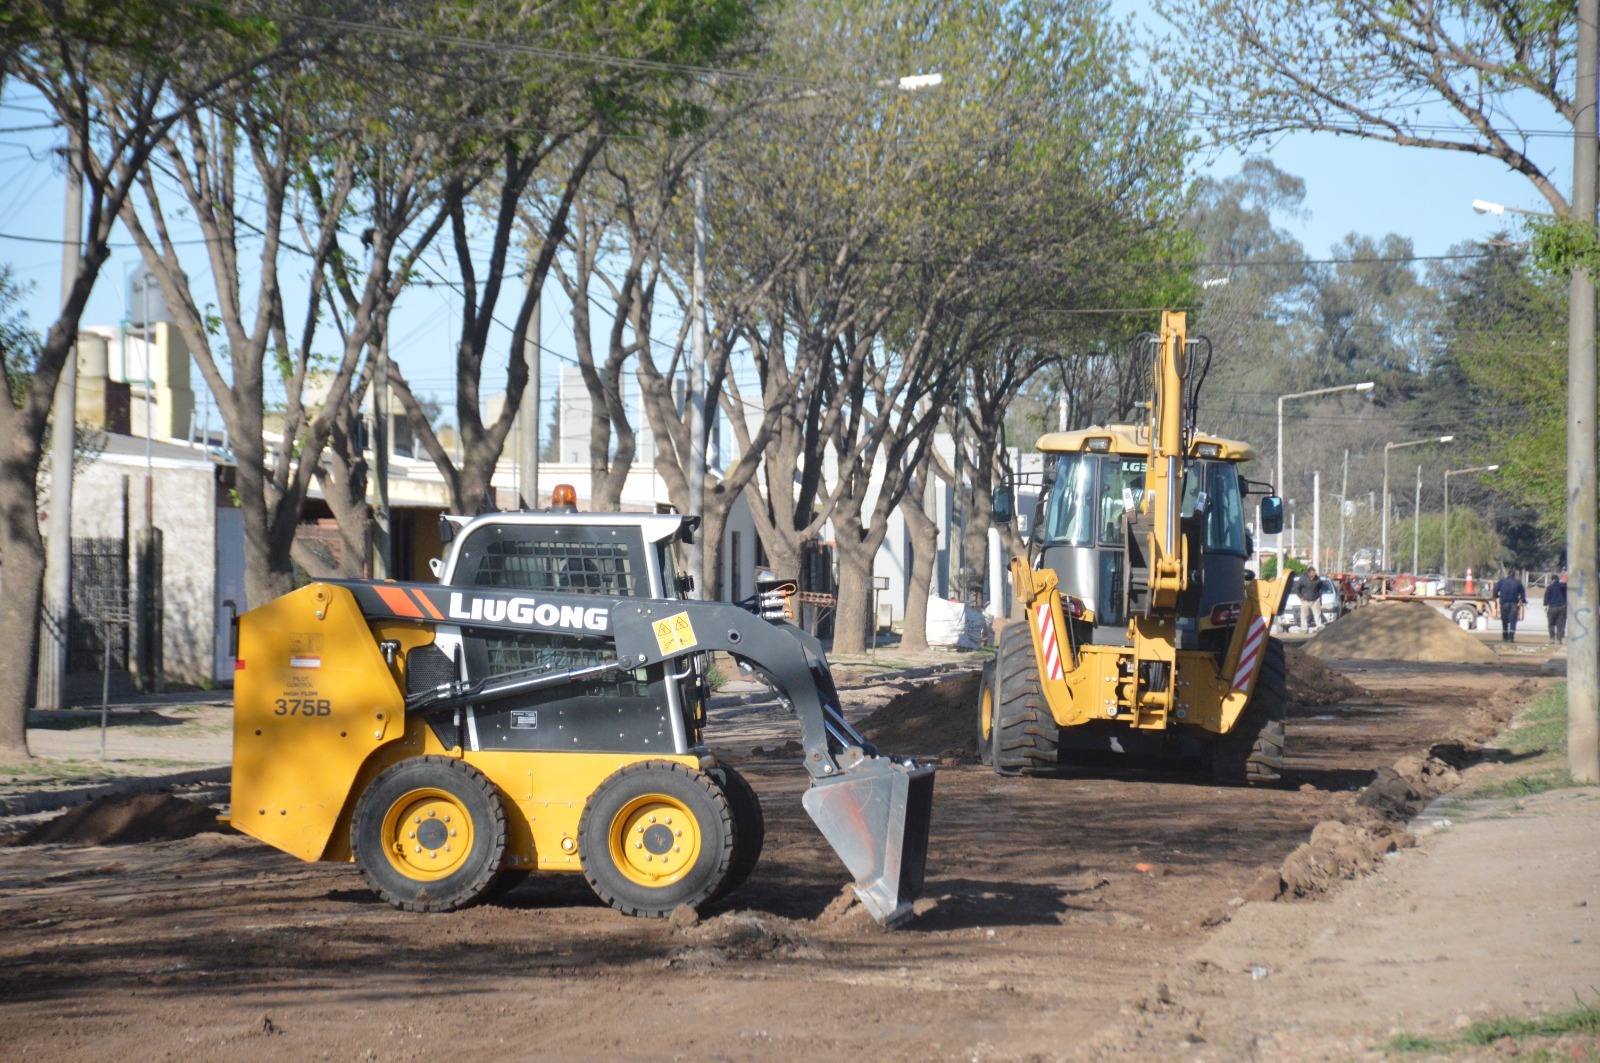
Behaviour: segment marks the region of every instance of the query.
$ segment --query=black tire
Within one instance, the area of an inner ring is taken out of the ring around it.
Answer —
[[[652,760],[630,764],[611,775],[591,794],[579,821],[578,848],[584,874],[597,897],[626,914],[657,918],[667,916],[679,905],[700,906],[714,895],[730,873],[735,849],[734,821],[727,797],[712,776],[674,762]]]
[[[1279,781],[1283,770],[1284,728],[1287,680],[1287,668],[1283,642],[1269,636],[1255,688],[1248,704],[1229,732],[1213,739],[1211,744],[1210,773],[1213,781],[1230,785],[1257,785]]]
[[[1469,606],[1458,606],[1452,611],[1451,618],[1457,626],[1467,630],[1473,630],[1476,626],[1478,612],[1476,608]]]
[[[993,725],[996,703],[995,685],[996,662],[992,661],[984,666],[981,674],[977,715],[976,740],[976,751],[981,764],[991,764],[993,759]]]
[[[506,852],[506,823],[504,809],[496,788],[481,772],[461,760],[440,756],[424,756],[402,761],[384,770],[363,793],[354,812],[351,839],[352,856],[367,884],[387,902],[406,911],[439,912],[456,910],[481,900],[493,882]]]
[[[1058,763],[1059,728],[1041,691],[1031,632],[1027,624],[1018,623],[1006,627],[1000,636],[995,663],[996,712],[991,741],[991,766],[1001,775],[1034,774],[1049,770]]]
[[[730,766],[720,765],[708,772],[719,784],[728,803],[732,818],[734,837],[734,851],[727,875],[711,896],[710,900],[718,900],[742,886],[756,866],[763,848],[765,835],[764,816],[758,795],[745,777]]]

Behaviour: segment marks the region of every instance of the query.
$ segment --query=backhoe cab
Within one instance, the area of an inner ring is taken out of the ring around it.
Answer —
[[[654,917],[714,900],[738,887],[757,863],[764,835],[761,804],[748,783],[705,745],[709,653],[720,650],[764,675],[798,717],[809,787],[801,801],[855,879],[855,889],[871,915],[890,926],[908,917],[922,886],[934,769],[881,755],[847,724],[820,643],[792,625],[763,618],[783,611],[759,598],[745,606],[685,599],[676,552],[698,522],[676,515],[578,513],[569,487],[548,511],[450,519],[449,554],[437,568],[439,584],[333,580],[316,582],[238,618],[232,825],[305,860],[354,861],[375,893],[406,911],[447,911],[468,905],[541,872],[582,873],[600,898],[625,913]]]
[[[1054,766],[1063,750],[1100,751],[1202,759],[1219,781],[1260,783],[1278,779],[1282,764],[1285,665],[1282,645],[1267,630],[1281,602],[1286,581],[1257,579],[1246,567],[1254,548],[1245,522],[1250,484],[1238,471],[1255,453],[1248,445],[1195,431],[1198,396],[1210,359],[1210,342],[1185,336],[1185,314],[1168,312],[1158,335],[1141,336],[1137,355],[1146,362],[1152,389],[1147,422],[1046,434],[1036,444],[1045,457],[1038,509],[1031,524],[1027,555],[1011,561],[1011,580],[1028,621],[1005,626],[980,690],[978,741],[981,756],[1002,774],[1035,773]],[[1264,534],[1281,527],[1281,501],[1270,495],[1260,501]],[[996,506],[997,519],[1012,508],[1009,487]]]

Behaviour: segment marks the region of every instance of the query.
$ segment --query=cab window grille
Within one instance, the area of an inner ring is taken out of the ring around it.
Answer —
[[[582,667],[609,662],[614,656],[609,647],[596,644],[591,641],[557,634],[538,633],[514,634],[485,630],[468,630],[469,637],[482,637],[490,676],[538,668],[557,670]],[[582,696],[617,696],[634,698],[650,696],[645,671],[611,673],[587,680],[578,687]]]
[[[502,539],[485,544],[474,575],[473,585],[482,587],[613,596],[633,596],[636,592],[636,559],[627,542],[574,542],[570,541]]]

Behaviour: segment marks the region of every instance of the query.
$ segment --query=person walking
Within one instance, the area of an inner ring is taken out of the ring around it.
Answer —
[[[1522,607],[1527,601],[1526,592],[1522,583],[1512,574],[1506,571],[1494,586],[1493,593],[1498,603],[1502,628],[1502,642],[1515,642],[1516,627]]]
[[[1319,626],[1321,595],[1322,585],[1313,565],[1294,580],[1294,593],[1298,596],[1301,626],[1305,631],[1310,632]]]
[[[1568,572],[1561,572],[1558,581],[1552,583],[1545,588],[1543,595],[1543,603],[1546,615],[1550,641],[1557,646],[1563,645],[1566,625],[1567,607],[1567,589]]]

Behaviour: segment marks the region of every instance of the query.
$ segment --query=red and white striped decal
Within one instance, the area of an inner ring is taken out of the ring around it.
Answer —
[[[1258,616],[1251,622],[1231,688],[1236,691],[1242,691],[1248,688],[1262,659],[1266,641],[1267,622],[1263,617]]]
[[[1036,622],[1046,674],[1051,679],[1060,681],[1063,677],[1063,669],[1050,606],[1047,600],[1036,605]]]

